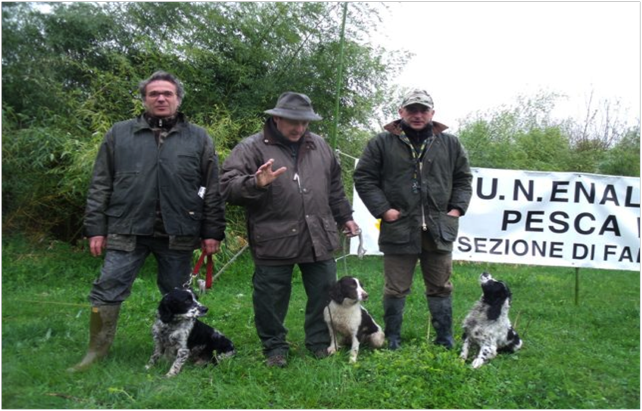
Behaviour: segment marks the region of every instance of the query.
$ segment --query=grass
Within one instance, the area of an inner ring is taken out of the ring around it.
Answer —
[[[185,366],[181,374],[171,380],[164,377],[170,365],[162,361],[150,371],[143,369],[152,350],[150,330],[160,296],[155,283],[155,260],[149,259],[135,283],[131,297],[123,304],[116,340],[108,358],[85,373],[71,375],[64,370],[81,359],[87,344],[89,306],[86,297],[103,261],[82,250],[63,243],[34,243],[16,237],[3,240],[2,269],[2,408],[158,408],[167,409],[228,408],[245,409],[332,408],[347,409],[396,408],[590,408],[640,408],[640,276],[635,272],[581,269],[579,305],[574,304],[575,273],[573,269],[529,266],[459,263],[454,264],[454,312],[457,350],[447,351],[428,342],[428,316],[421,278],[417,273],[413,289],[408,299],[402,334],[403,346],[399,351],[361,349],[358,363],[350,366],[346,350],[328,359],[316,360],[306,350],[303,343],[304,292],[300,276],[295,274],[293,294],[286,323],[292,348],[288,368],[267,369],[253,322],[251,294],[252,262],[247,252],[228,267],[201,301],[211,308],[204,320],[229,336],[237,346],[239,354],[216,367]],[[483,269],[508,282],[514,295],[512,319],[526,343],[521,351],[512,355],[501,355],[477,371],[458,359],[461,320],[480,293],[476,278]],[[353,274],[362,279],[372,298],[364,305],[382,325],[382,263],[380,257],[348,258],[347,265],[340,261],[338,275]]]

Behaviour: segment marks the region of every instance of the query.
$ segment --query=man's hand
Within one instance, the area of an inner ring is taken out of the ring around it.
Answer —
[[[454,208],[448,212],[447,215],[455,217],[460,217],[461,215],[461,213],[459,209]]]
[[[212,239],[205,239],[203,240],[202,241],[202,248],[206,255],[210,255],[218,253],[220,250],[220,243],[222,243],[218,240]]]
[[[358,225],[352,220],[349,221],[345,223],[342,231],[345,236],[349,238],[357,236],[361,231]]]
[[[89,238],[89,242],[90,250],[92,256],[96,257],[101,255],[106,246],[106,237],[104,236],[95,236]]]
[[[285,167],[281,167],[275,171],[271,169],[275,159],[269,159],[266,163],[259,167],[259,168],[255,174],[256,184],[257,188],[262,188],[267,186],[271,183],[280,175],[284,173],[288,169]]]
[[[399,219],[400,217],[400,213],[398,210],[394,209],[391,208],[384,213],[382,215],[382,219],[386,222],[393,222]]]

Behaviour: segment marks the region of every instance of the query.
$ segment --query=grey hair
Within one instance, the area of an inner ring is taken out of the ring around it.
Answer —
[[[139,90],[141,98],[144,100],[146,96],[146,88],[151,82],[156,81],[166,81],[171,83],[175,85],[176,89],[177,96],[182,102],[185,92],[182,83],[178,78],[171,74],[161,70],[154,73],[147,79],[143,80],[139,83]]]

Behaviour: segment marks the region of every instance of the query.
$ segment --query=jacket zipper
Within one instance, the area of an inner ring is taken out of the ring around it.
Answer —
[[[427,227],[425,215],[425,209],[422,195],[420,195],[421,209],[422,225],[422,229],[423,231],[427,231]],[[422,170],[423,168],[423,160],[419,160],[419,174],[421,180],[423,176]]]
[[[298,186],[299,193],[302,193],[301,183],[300,182],[300,178],[298,174],[298,172],[295,172],[293,179],[293,181],[296,181]]]

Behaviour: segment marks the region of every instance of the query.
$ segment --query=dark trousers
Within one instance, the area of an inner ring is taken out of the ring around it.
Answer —
[[[256,265],[253,280],[253,298],[256,330],[263,346],[264,355],[269,356],[288,353],[289,346],[286,340],[287,330],[284,324],[290,300],[292,287],[292,276],[294,264],[289,265],[275,266]],[[319,262],[298,264],[302,274],[302,278],[307,298],[304,327],[305,335],[305,347],[314,352],[328,347],[330,342],[329,334],[323,318],[323,310],[327,302],[328,289],[336,280],[336,264],[334,260],[328,260]]]
[[[94,283],[88,298],[93,306],[121,304],[130,294],[133,282],[149,253],[154,254],[158,264],[157,284],[162,295],[167,293],[177,287],[181,287],[190,278],[193,251],[169,250],[169,239],[164,237],[138,236],[136,240],[136,248],[130,252],[115,250],[107,250],[100,276]]]
[[[384,254],[384,274],[385,278],[384,295],[395,298],[403,298],[410,294],[415,268],[419,259],[421,270],[426,288],[426,297],[447,297],[451,295],[453,287],[450,281],[452,273],[452,253],[438,250],[434,242],[428,234],[424,234],[423,237],[421,254]]]

